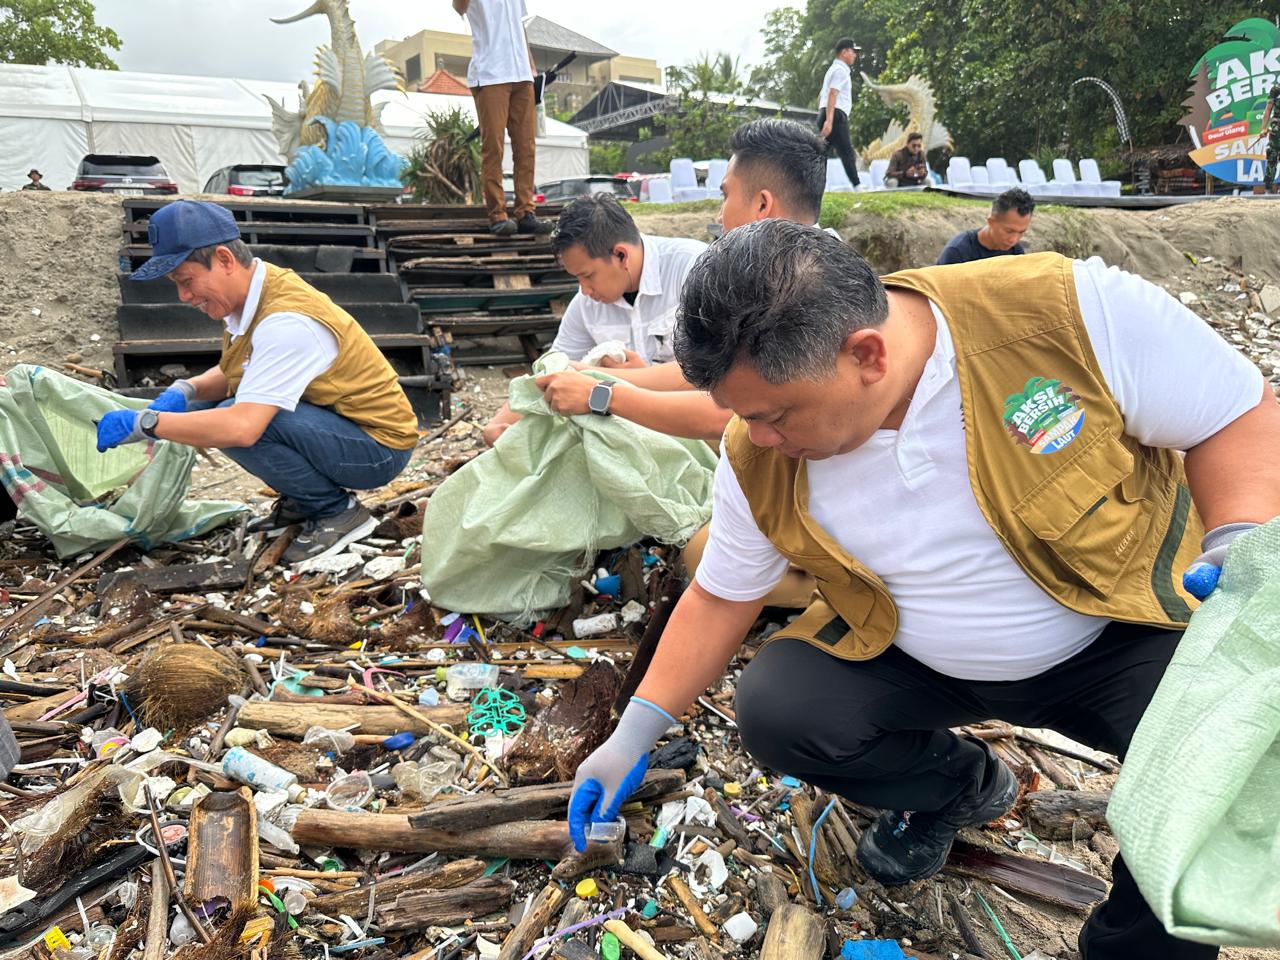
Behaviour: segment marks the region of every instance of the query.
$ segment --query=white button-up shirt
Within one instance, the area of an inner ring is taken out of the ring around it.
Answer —
[[[570,359],[579,360],[596,345],[611,340],[620,341],[650,364],[674,360],[671,340],[683,282],[695,260],[706,248],[706,244],[696,240],[641,235],[644,259],[634,306],[622,298],[612,303],[597,302],[579,292],[574,296],[561,321],[552,349],[566,354]]]
[[[820,111],[825,111],[828,103],[829,91],[834,88],[837,92],[835,107],[844,112],[847,117],[851,113],[852,95],[851,67],[837,57],[826,72],[821,89],[818,106]]]

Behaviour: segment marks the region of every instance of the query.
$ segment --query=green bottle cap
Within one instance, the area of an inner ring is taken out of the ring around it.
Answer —
[[[605,932],[602,936],[599,942],[600,956],[605,960],[619,960],[621,952],[621,947],[618,938],[613,934],[609,932]]]

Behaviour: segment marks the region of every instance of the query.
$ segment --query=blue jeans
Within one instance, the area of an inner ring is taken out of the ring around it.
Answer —
[[[299,401],[295,411],[279,410],[257,442],[249,447],[223,448],[221,452],[279,493],[293,499],[312,520],[338,515],[349,507],[348,489],[374,489],[390,482],[406,468],[413,451],[392,449],[378,442],[355,423],[326,408]],[[189,410],[231,406],[235,399],[228,399],[218,404],[192,403]]]

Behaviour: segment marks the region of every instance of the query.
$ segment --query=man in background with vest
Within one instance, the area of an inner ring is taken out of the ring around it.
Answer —
[[[416,418],[390,364],[351,316],[292,272],[253,258],[228,210],[208,202],[176,201],[152,215],[149,233],[154,255],[130,276],[134,281],[170,277],[182,301],[225,323],[220,364],[189,380],[177,380],[144,411],[112,410],[98,424],[98,451],[128,443],[161,439],[219,450],[281,494],[269,516],[253,522],[249,530],[274,533],[296,523],[304,526],[282,558],[292,564],[334,553],[373,531],[376,521],[348,490],[379,488],[403,471],[417,442]]]
[[[793,563],[816,576],[820,592],[804,614],[772,635],[738,680],[736,713],[743,744],[758,762],[883,812],[863,833],[857,858],[870,875],[889,886],[920,880],[940,870],[960,829],[997,819],[1016,801],[1018,782],[987,745],[950,729],[993,718],[1056,731],[1122,757],[1190,616],[1194,600],[1182,589],[1181,572],[1200,560],[1218,565],[1235,535],[1280,514],[1280,408],[1257,369],[1160,288],[1119,270],[1050,253],[987,260],[963,270],[927,268],[879,277],[849,246],[784,221],[764,221],[730,232],[699,260],[685,286],[675,352],[687,379],[737,415],[727,429],[716,478],[710,540],[693,582],[675,610],[651,665],[610,739],[581,765],[570,804],[570,832],[580,849],[587,822],[610,819],[644,774],[649,748],[724,669],[760,613],[761,599]],[[1084,960],[1198,960],[1215,956],[1218,948],[1171,938],[1145,902],[1121,858],[1115,859],[1111,896],[1092,913],[1079,938]]]

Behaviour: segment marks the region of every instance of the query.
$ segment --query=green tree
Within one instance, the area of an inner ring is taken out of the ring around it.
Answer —
[[[1018,159],[1044,151],[1102,155],[1120,150],[1110,100],[1095,84],[1070,85],[1081,76],[1099,76],[1117,89],[1138,145],[1178,140],[1188,75],[1200,57],[1235,23],[1250,16],[1267,16],[1262,0],[1234,0],[1222,5],[1185,0],[958,0],[942,5],[933,0],[810,0],[801,17],[774,10],[765,27],[769,93],[810,90],[812,101],[836,38],[850,34],[864,47],[856,68],[883,82],[901,82],[914,72],[932,82],[941,120],[950,128],[958,152],[980,161],[992,155]],[[855,145],[866,144],[883,130],[884,108],[865,92],[855,103],[850,123]]]
[[[401,176],[402,181],[411,189],[416,202],[446,204],[481,203],[481,142],[479,137],[470,138],[475,123],[470,115],[455,107],[446,112],[431,112],[426,116],[424,127],[415,135],[415,143]]]
[[[672,111],[655,120],[655,133],[669,137],[669,147],[647,155],[646,159],[659,166],[666,166],[673,157],[707,158],[726,155],[731,134],[745,117],[743,102],[752,96],[749,83],[743,77],[739,60],[724,52],[705,55],[690,63],[666,68],[668,93],[677,99]]]
[[[41,65],[57,63],[115,70],[118,66],[105,51],[121,49],[121,39],[113,29],[96,23],[94,6],[91,0],[8,0],[0,3],[0,62]]]
[[[589,151],[589,172],[593,174],[614,174],[623,171],[626,158],[627,143],[619,141],[593,141],[588,143]]]

